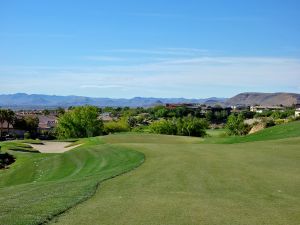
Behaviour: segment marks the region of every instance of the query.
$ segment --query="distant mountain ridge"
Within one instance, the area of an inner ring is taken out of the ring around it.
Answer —
[[[126,107],[124,106],[133,107],[149,107],[169,103],[173,104],[178,103],[191,103],[211,105],[212,106],[218,104],[225,106],[242,105],[257,105],[270,106],[279,105],[290,106],[294,104],[300,103],[300,94],[294,93],[268,93],[246,92],[245,93],[241,93],[231,98],[217,98],[215,97],[199,99],[173,98],[161,98],[141,97],[137,97],[129,99],[121,98],[117,99],[111,98],[96,98],[80,96],[62,96],[52,95],[30,94],[21,93],[13,94],[4,94],[0,95],[0,107],[18,109],[37,109],[50,108],[75,106],[86,105],[94,105],[100,107]]]
[[[276,105],[291,106],[294,104],[299,104],[300,102],[300,94],[294,93],[285,93],[281,92],[277,93],[263,93],[251,92],[247,92],[245,93],[241,93],[233,97],[228,99],[225,103],[227,105],[251,105],[274,106]]]
[[[78,96],[64,96],[48,95],[32,94],[18,93],[16,94],[6,94],[0,95],[0,107],[3,107],[19,109],[32,109],[47,108],[64,107],[86,105],[94,105],[100,107],[104,107],[108,106],[113,107],[148,107],[161,104],[172,103],[188,103],[211,104],[223,103],[228,99],[224,98],[218,98],[214,97],[205,99],[197,99],[175,98],[153,98],[137,97],[129,99],[122,98],[118,99],[108,98],[97,98]]]

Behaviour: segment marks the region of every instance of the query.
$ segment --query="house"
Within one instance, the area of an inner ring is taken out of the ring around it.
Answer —
[[[190,109],[197,109],[201,107],[197,104],[187,103],[180,103],[174,104],[176,103],[172,104],[168,103],[164,106],[166,106],[166,108],[171,109],[175,109],[181,107],[189,108]]]
[[[58,120],[56,116],[50,116],[52,115],[46,116],[42,115],[38,115],[37,118],[39,119],[38,130],[39,132],[44,131],[48,131],[54,129],[56,127]]]
[[[284,107],[280,106],[251,106],[250,109],[251,112],[262,113],[265,111],[277,111],[275,110],[283,111],[284,109]]]
[[[235,105],[231,106],[232,111],[237,112],[245,110],[249,110],[249,106],[242,104],[237,104],[239,105]]]
[[[99,119],[100,119],[104,122],[109,122],[114,120],[114,118],[113,118],[111,113],[107,112],[102,113],[100,114]]]
[[[11,135],[19,137],[23,137],[25,132],[25,130],[17,129],[14,128],[12,124],[9,124],[9,128],[7,122],[8,121],[4,121],[4,123],[2,125],[2,136]],[[1,123],[0,125],[1,127]]]
[[[209,106],[205,107],[201,107],[201,109],[200,114],[204,116],[208,113],[212,112],[210,113],[215,114],[217,112],[227,111],[226,112],[226,114],[229,115],[231,114],[232,108],[230,107],[216,107]]]
[[[295,117],[300,117],[300,108],[297,108],[295,111]]]

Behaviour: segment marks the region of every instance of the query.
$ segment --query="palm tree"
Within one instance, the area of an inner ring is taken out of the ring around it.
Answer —
[[[3,123],[5,122],[6,118],[6,110],[2,109],[0,109],[0,127],[1,125],[0,130],[0,137],[2,137],[3,129]]]
[[[6,115],[7,127],[7,131],[9,135],[9,127],[10,123],[12,125],[15,120],[15,115],[14,111],[13,111],[9,109],[7,110],[6,111]]]

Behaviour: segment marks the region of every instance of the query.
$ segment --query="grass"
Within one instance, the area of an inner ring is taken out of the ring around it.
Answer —
[[[222,137],[226,136],[226,130],[224,129],[210,129],[206,130],[206,133],[208,137]]]
[[[86,140],[85,144],[72,151],[62,154],[37,154],[9,151],[9,148],[15,143],[2,143],[3,150],[14,154],[17,159],[15,163],[11,165],[9,170],[0,171],[0,206],[1,210],[0,217],[0,224],[10,225],[27,224],[40,224],[63,212],[71,207],[88,198],[94,193],[99,182],[118,175],[135,168],[143,162],[144,158],[143,154],[130,149],[103,143],[99,138],[95,138]]]
[[[206,139],[205,142],[208,143],[224,143],[222,144],[228,143],[226,144],[240,143],[258,141],[262,141],[273,140],[289,138],[295,137],[299,137],[300,135],[300,121],[294,121],[296,122],[292,122],[271,127],[260,131],[246,136],[240,136],[230,137],[218,138],[214,137]]]
[[[125,133],[84,140],[85,144],[72,151],[60,155],[56,154],[49,155],[45,154],[17,153],[17,162],[7,171],[0,173],[0,204],[2,210],[0,216],[0,224],[38,224],[50,218],[49,224],[82,224],[123,225],[162,225],[166,224],[183,225],[298,225],[300,220],[300,133],[300,122],[295,122],[267,129],[252,136],[237,138],[221,138],[213,137],[205,139],[162,135]],[[143,161],[145,156],[145,162],[135,170],[112,179],[107,179],[136,167]],[[23,174],[26,167],[26,176]]]
[[[35,149],[31,146],[26,143],[28,142],[19,141],[15,141],[17,142],[5,142],[1,144],[2,148],[7,151],[9,150],[14,151],[24,152],[39,153],[39,151]]]
[[[106,142],[118,146],[134,148],[144,153],[146,158],[145,163],[135,171],[104,182],[93,197],[52,221],[53,224],[114,224],[138,225],[142,224],[161,225],[165,224],[192,225],[251,225],[255,224],[274,225],[298,225],[300,220],[300,191],[300,137],[257,142],[258,141],[234,144],[204,144],[193,139],[182,137],[151,135],[122,135],[107,136],[102,139]],[[300,124],[290,124],[288,131],[294,133],[294,127]],[[270,134],[266,138],[274,138],[272,130],[279,128],[272,128]],[[288,137],[295,134],[284,134]]]

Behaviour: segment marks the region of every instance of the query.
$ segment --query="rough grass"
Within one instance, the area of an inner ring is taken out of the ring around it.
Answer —
[[[142,163],[144,159],[144,154],[125,148],[108,144],[103,144],[99,138],[94,138],[86,140],[86,144],[79,147],[75,150],[70,151],[63,154],[37,154],[9,151],[13,144],[17,146],[21,143],[3,143],[3,149],[12,153],[16,156],[17,160],[8,170],[0,171],[0,206],[1,210],[0,217],[0,224],[10,225],[27,224],[41,224],[91,196],[100,182],[106,179],[119,175],[136,167]]]

